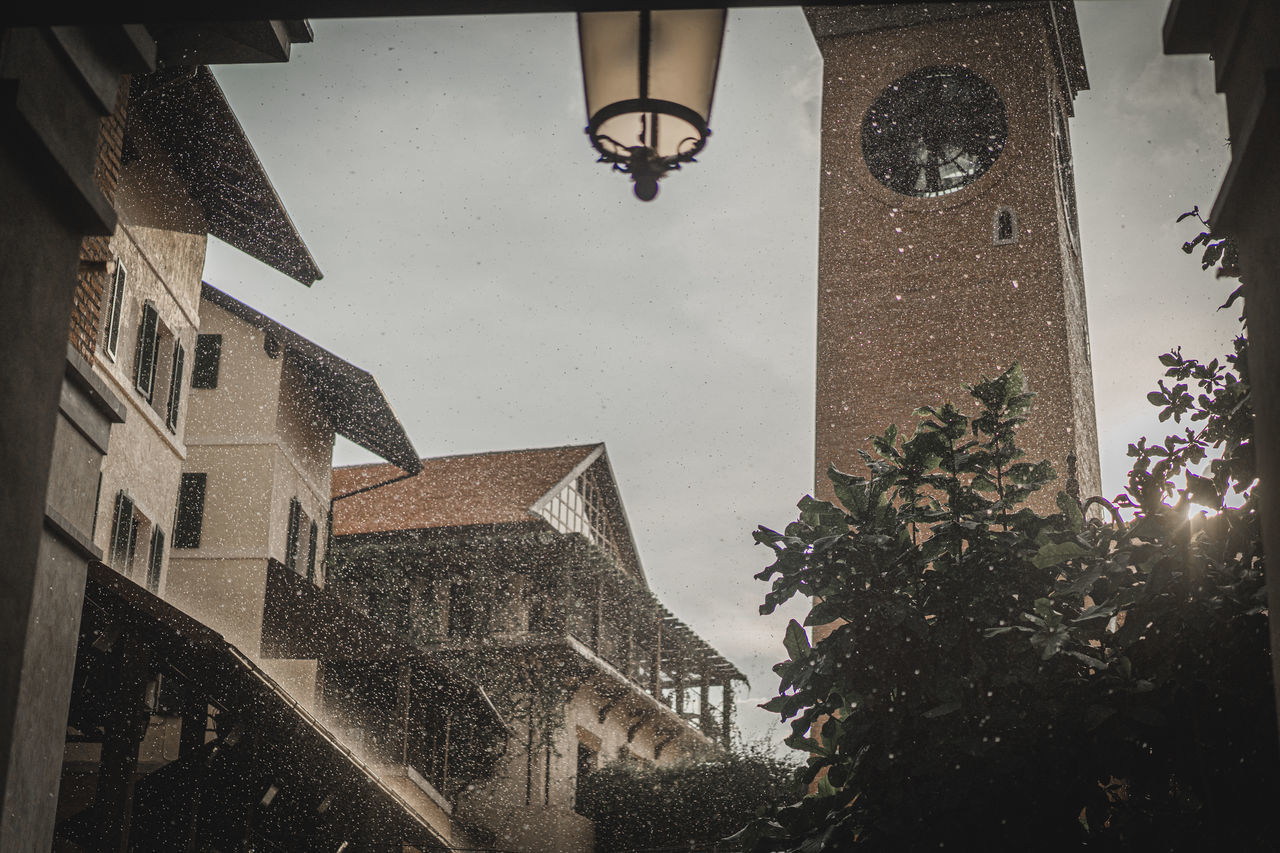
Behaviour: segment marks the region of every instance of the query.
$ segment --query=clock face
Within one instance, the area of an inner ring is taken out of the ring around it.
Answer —
[[[862,154],[872,174],[887,187],[907,196],[930,197],[954,192],[980,178],[999,157],[1007,138],[1006,108],[992,85],[966,68],[951,66],[922,68],[895,81],[876,98],[862,122]]]

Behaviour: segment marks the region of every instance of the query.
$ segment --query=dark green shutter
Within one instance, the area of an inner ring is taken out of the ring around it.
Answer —
[[[199,334],[197,338],[193,364],[192,387],[199,389],[212,389],[217,387],[219,375],[222,339],[222,334]]]
[[[166,425],[171,432],[175,432],[179,418],[184,367],[185,352],[180,342],[175,344],[168,399]]]
[[[297,572],[298,552],[298,537],[301,519],[301,506],[297,498],[291,499],[287,534],[285,566],[293,571]]]
[[[182,475],[175,526],[173,548],[199,548],[201,542],[202,524],[207,482],[207,473],[186,473]]]
[[[150,403],[153,396],[158,350],[158,311],[150,301],[144,303],[141,321],[139,326],[137,348],[135,355],[134,381],[137,391]]]
[[[131,556],[130,549],[133,527],[134,502],[122,489],[116,496],[109,553],[110,566],[121,572],[127,571]]]
[[[153,529],[151,544],[151,552],[148,565],[147,584],[147,590],[157,594],[160,581],[165,541],[165,535],[162,529],[157,525]]]
[[[314,583],[316,579],[316,571],[318,540],[318,524],[313,520],[310,525],[309,536],[309,553],[306,577]]]
[[[137,536],[140,524],[139,519],[134,515],[130,520],[128,527],[128,533],[127,554],[124,563],[125,568],[132,567],[136,552],[137,540]]]

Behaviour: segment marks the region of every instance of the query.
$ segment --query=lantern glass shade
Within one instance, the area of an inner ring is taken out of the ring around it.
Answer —
[[[726,16],[724,9],[579,13],[578,19],[588,119],[588,133],[605,160],[625,163],[639,148],[671,164],[691,159],[705,144]]]

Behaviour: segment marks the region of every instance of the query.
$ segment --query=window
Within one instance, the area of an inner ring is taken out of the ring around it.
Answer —
[[[318,537],[318,526],[315,520],[310,523],[308,547],[308,555],[306,576],[309,581],[316,582],[316,572]]]
[[[878,96],[862,120],[861,141],[865,162],[876,179],[895,192],[914,197],[932,197],[954,192],[977,180],[995,163],[1007,139],[1007,117],[1005,107],[994,87],[975,73],[961,66],[935,66],[915,71],[895,81]]]
[[[1018,238],[1017,231],[1017,221],[1016,214],[1012,208],[1006,207],[997,208],[993,221],[993,244],[1000,245],[1016,243]]]
[[[213,389],[217,387],[219,374],[222,343],[222,334],[199,334],[197,337],[192,376],[192,387],[199,389]]]
[[[166,415],[166,425],[170,432],[176,433],[179,418],[185,354],[181,343],[175,342],[173,352]]]
[[[450,585],[447,634],[449,638],[463,638],[472,636],[476,627],[476,607],[474,585],[468,581],[455,581]]]
[[[165,541],[165,534],[159,526],[154,525],[151,540],[151,548],[146,581],[147,589],[153,593],[158,593],[160,583]]]
[[[126,282],[126,268],[117,258],[115,270],[107,303],[107,314],[104,332],[104,351],[112,360],[116,359],[123,306],[124,294]]]
[[[174,532],[173,548],[200,548],[203,516],[207,482],[207,473],[183,473],[181,481]]]
[[[159,314],[153,303],[146,301],[143,306],[141,320],[139,325],[134,367],[134,381],[136,390],[150,403],[153,398],[156,370],[159,353]]]
[[[138,524],[134,511],[135,507],[134,501],[122,489],[116,497],[111,536],[108,553],[110,565],[120,573],[127,575],[135,555]]]

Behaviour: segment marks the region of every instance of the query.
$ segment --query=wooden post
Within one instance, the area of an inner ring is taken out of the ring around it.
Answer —
[[[732,726],[732,721],[734,702],[732,682],[727,676],[722,683],[721,734],[721,741],[724,748],[729,748],[731,744]]]
[[[407,754],[408,750],[412,668],[410,664],[402,663],[397,666],[397,690],[396,705],[391,724],[393,730],[388,740],[396,748],[396,756],[402,765],[408,766]]]
[[[132,778],[137,766],[139,748],[145,734],[149,718],[143,706],[148,677],[145,653],[136,635],[127,633],[119,639],[120,646],[115,663],[115,678],[102,747],[96,793],[96,807],[99,817],[98,850],[104,853],[119,853],[127,849],[131,808]]]
[[[713,736],[715,726],[710,704],[711,677],[706,658],[704,655],[700,660],[700,692],[699,725],[702,732],[709,736]]]
[[[186,761],[195,780],[178,842],[182,851],[195,851],[196,847],[202,796],[205,785],[206,758],[197,760],[196,754],[205,746],[208,716],[208,705],[203,695],[191,699],[183,705],[179,747],[179,760]]]
[[[662,622],[660,616],[656,624],[656,626],[652,656],[652,665],[650,673],[650,680],[649,693],[656,698],[661,699],[662,638]]]
[[[603,592],[603,577],[597,573],[594,588],[594,605],[592,613],[592,629],[591,633],[592,651],[600,656],[601,650],[602,602]]]
[[[683,718],[685,707],[684,659],[683,655],[673,671],[673,681],[675,693],[675,709],[677,714]]]

